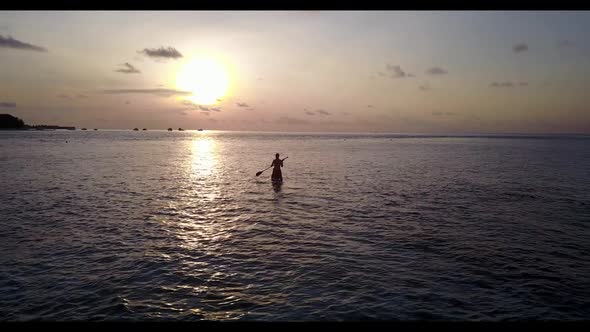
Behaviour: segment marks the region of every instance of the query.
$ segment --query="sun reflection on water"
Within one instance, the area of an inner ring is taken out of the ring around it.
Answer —
[[[226,210],[233,208],[231,195],[223,184],[224,171],[223,166],[223,144],[216,140],[215,136],[196,131],[181,150],[187,154],[182,158],[183,162],[180,166],[185,182],[179,183],[176,198],[167,202],[166,216],[163,221],[176,247],[174,251],[181,253],[177,258],[179,264],[174,272],[182,277],[182,282],[170,287],[170,292],[182,292],[187,302],[176,309],[182,309],[189,315],[208,320],[229,320],[238,319],[249,312],[243,306],[250,304],[241,291],[236,291],[235,287],[236,273],[223,264],[213,264],[212,262],[225,255],[230,255],[235,233],[242,227],[240,216],[231,216]],[[170,306],[166,306],[166,310],[171,310],[175,303]],[[215,306],[220,310],[206,310]]]
[[[191,155],[191,176],[200,178],[211,176],[217,164],[217,148],[215,140],[206,136],[199,135],[190,143]]]

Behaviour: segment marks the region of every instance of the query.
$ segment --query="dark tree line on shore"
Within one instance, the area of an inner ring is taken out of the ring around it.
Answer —
[[[0,114],[0,129],[20,129],[25,128],[25,124],[23,120],[21,119],[8,114]]]
[[[53,130],[62,129],[71,130],[75,130],[75,127],[71,126],[71,127],[64,126],[50,125],[28,125],[21,119],[12,115],[8,114],[0,114],[0,129],[26,130]]]

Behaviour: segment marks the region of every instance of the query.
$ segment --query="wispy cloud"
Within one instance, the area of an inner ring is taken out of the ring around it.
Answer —
[[[101,92],[105,94],[149,94],[158,96],[167,97],[178,95],[191,95],[191,92],[182,91],[169,89],[113,89],[109,90],[102,90]]]
[[[424,84],[419,86],[419,89],[422,91],[426,91],[431,90],[431,87],[426,83]]]
[[[276,120],[275,119],[275,123],[281,124],[292,125],[298,125],[307,124],[311,123],[309,121],[296,118],[294,118],[286,116],[282,116]]]
[[[501,88],[510,88],[518,86],[527,86],[530,84],[527,82],[517,82],[505,81],[503,82],[493,82],[489,85],[492,87]]]
[[[235,104],[239,107],[248,107],[250,106],[246,103],[239,103],[239,102]]]
[[[77,98],[85,99],[89,97],[88,96],[83,94],[77,94]]]
[[[528,50],[528,45],[525,43],[519,43],[513,46],[513,52],[515,53],[519,53],[524,52]]]
[[[127,74],[141,73],[137,68],[132,65],[128,63],[125,63],[120,65],[125,67],[114,71],[119,72]]]
[[[517,82],[505,81],[503,82],[493,82],[489,85],[492,87],[503,88],[501,87],[510,88],[518,86],[527,86],[530,84],[527,82]]]
[[[565,48],[572,47],[576,46],[576,44],[568,40],[561,40],[557,42],[556,45],[559,48]]]
[[[189,107],[189,108],[201,111],[203,114],[211,112],[211,111],[216,112],[221,112],[221,108],[213,108],[200,105],[199,105],[188,100],[184,100],[180,102],[182,104]]]
[[[318,109],[317,111],[316,109],[316,113],[322,115],[331,115],[331,113],[327,111],[322,109]]]
[[[149,57],[156,58],[168,58],[177,59],[183,57],[183,56],[179,51],[172,47],[166,47],[168,48],[161,47],[160,48],[156,48],[152,49],[145,48],[144,50],[137,52],[144,54]]]
[[[374,108],[374,106],[372,105],[367,105],[367,108]]]
[[[437,116],[453,116],[457,114],[453,112],[446,112],[434,111],[433,110],[432,115]]]
[[[398,65],[393,65],[387,64],[386,67],[387,71],[390,73],[390,77],[393,78],[399,78],[414,77],[414,75],[410,73],[408,73],[401,69],[402,68]]]
[[[448,71],[440,67],[433,67],[426,70],[427,75],[428,74],[433,75],[441,75],[448,74]]]
[[[306,114],[311,116],[315,116],[315,112],[306,110],[305,112]]]
[[[12,102],[0,102],[0,108],[16,108],[16,103]]]
[[[501,83],[495,82],[493,82],[489,85],[492,87],[511,87],[513,86],[512,82],[499,82]]]
[[[17,49],[22,50],[26,50],[40,52],[49,52],[46,48],[28,43],[24,42],[14,39],[10,36],[6,37],[0,35],[0,47]]]
[[[69,95],[65,94],[60,94],[56,96],[63,99],[71,99],[71,97]]]

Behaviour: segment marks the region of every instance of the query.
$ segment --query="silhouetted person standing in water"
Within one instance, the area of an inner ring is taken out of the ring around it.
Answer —
[[[279,159],[279,153],[276,153],[275,157],[277,157],[272,161],[271,166],[274,166],[272,174],[271,179],[274,182],[282,182],[283,180],[282,176],[281,167],[283,167],[283,160]]]

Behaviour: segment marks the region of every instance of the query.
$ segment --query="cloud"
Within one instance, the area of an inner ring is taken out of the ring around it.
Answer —
[[[169,89],[115,89],[111,90],[102,90],[101,92],[105,94],[150,94],[158,96],[167,97],[178,95],[191,95],[191,92],[182,91]]]
[[[132,65],[128,63],[123,63],[125,64],[120,64],[126,68],[123,68],[115,70],[117,72],[125,73],[126,74],[141,73],[139,70]]]
[[[421,91],[426,91],[431,90],[430,86],[429,86],[426,84],[422,85],[420,85],[419,88]]]
[[[77,94],[77,98],[85,99],[89,97],[88,96],[83,94]]]
[[[317,110],[316,111],[317,114],[326,115],[331,115],[331,113],[325,110],[319,109]]]
[[[390,77],[393,78],[397,78],[414,77],[414,75],[409,73],[407,73],[401,69],[401,67],[397,65],[395,66],[388,64],[386,66],[387,71],[390,72]]]
[[[529,83],[527,82],[520,82],[518,83],[514,82],[506,81],[504,82],[493,82],[489,85],[492,87],[499,88],[510,88],[518,86],[528,86]]]
[[[157,49],[150,49],[146,48],[143,50],[137,52],[144,54],[149,57],[156,58],[171,58],[175,59],[183,57],[181,53],[174,48],[173,47],[163,48],[165,47],[161,47]]]
[[[180,103],[192,109],[201,111],[202,114],[208,113],[211,111],[217,112],[221,112],[221,108],[212,108],[196,104],[188,100],[184,100]]]
[[[250,106],[246,103],[237,103],[235,104],[239,107],[248,107]]]
[[[310,111],[306,110],[305,112],[306,114],[311,116],[315,116],[315,113],[312,111]]]
[[[38,46],[17,40],[9,36],[7,37],[0,35],[0,47],[18,49],[22,50],[26,50],[40,52],[47,52],[49,51],[45,48],[40,46]]]
[[[528,45],[525,43],[520,43],[513,46],[513,52],[517,53],[524,52],[528,50]]]
[[[296,125],[307,124],[311,123],[309,121],[295,118],[293,118],[286,116],[282,116],[276,120],[275,119],[275,123],[281,124],[292,125]]]
[[[446,112],[434,111],[433,110],[432,115],[437,116],[453,116],[457,114],[453,112]]]
[[[16,108],[16,103],[12,102],[0,102],[0,108]]]
[[[367,108],[374,108],[374,106],[372,105],[367,105]]]
[[[500,83],[496,82],[493,82],[489,85],[492,87],[511,87],[512,85],[512,83],[510,82],[504,82]]]
[[[575,47],[576,45],[576,44],[568,40],[561,40],[556,43],[556,45],[558,48],[562,48]]]
[[[68,95],[64,94],[60,94],[56,96],[63,99],[70,99],[72,98]]]
[[[442,68],[438,67],[432,67],[427,70],[426,73],[432,75],[441,75],[448,74],[448,71]]]

